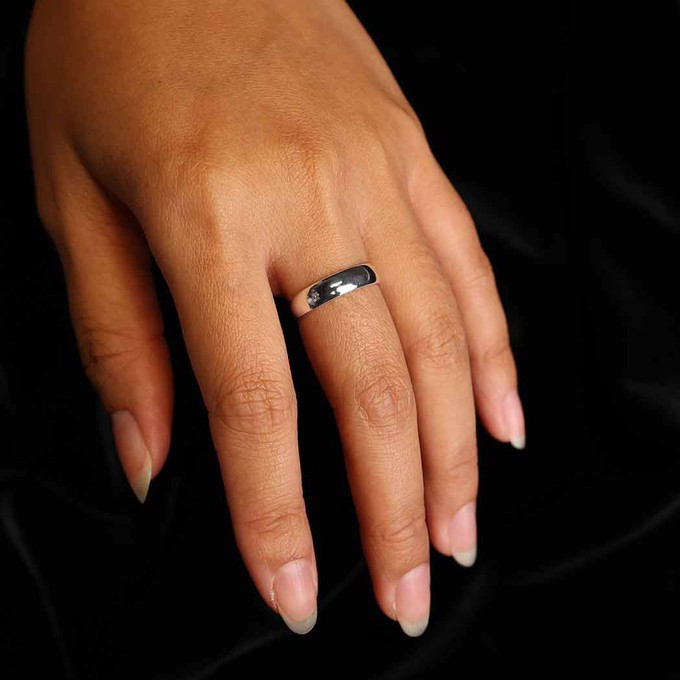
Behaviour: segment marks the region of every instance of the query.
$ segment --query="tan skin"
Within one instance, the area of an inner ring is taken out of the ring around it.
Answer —
[[[168,455],[173,397],[171,367],[149,265],[154,257],[171,290],[209,417],[239,548],[259,593],[296,633],[314,626],[318,574],[304,505],[297,446],[295,394],[273,295],[291,300],[298,291],[322,277],[361,262],[371,262],[382,279],[299,318],[305,348],[336,415],[377,603],[411,635],[423,633],[429,611],[429,546],[470,565],[476,547],[474,505],[478,486],[475,413],[494,437],[521,446],[524,429],[506,323],[492,273],[469,213],[434,159],[417,118],[368,35],[342,0],[37,0],[26,47],[27,106],[39,212],[63,261],[73,322],[86,369],[112,416],[121,465],[141,500]]]

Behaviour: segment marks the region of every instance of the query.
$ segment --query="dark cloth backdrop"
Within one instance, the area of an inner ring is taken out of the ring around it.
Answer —
[[[0,678],[190,680],[252,677],[259,670],[296,677],[413,678],[483,677],[491,667],[551,678],[565,665],[646,663],[645,677],[678,677],[680,478],[680,329],[677,280],[680,239],[679,172],[680,5],[672,0],[642,3],[574,2],[356,2],[352,3],[384,54],[425,125],[434,152],[470,207],[495,270],[510,324],[527,418],[527,449],[519,453],[480,432],[479,559],[467,572],[449,559],[433,554],[432,615],[427,634],[412,641],[378,611],[363,563],[335,423],[301,347],[295,322],[282,302],[280,308],[299,398],[300,442],[307,502],[321,571],[318,627],[304,639],[292,635],[256,595],[235,548],[216,459],[170,297],[158,279],[176,375],[177,401],[170,458],[143,507],[137,504],[115,458],[109,425],[81,369],[70,324],[59,260],[35,216],[22,96],[22,45],[30,5],[12,2],[0,9],[0,104],[3,177],[0,192]]]

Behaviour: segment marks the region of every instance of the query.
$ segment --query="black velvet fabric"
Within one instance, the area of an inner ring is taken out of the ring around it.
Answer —
[[[177,400],[170,457],[143,507],[136,503],[115,457],[109,424],[81,368],[70,324],[60,263],[36,217],[23,109],[22,48],[30,2],[0,9],[0,107],[4,176],[0,192],[0,679],[207,680],[250,677],[261,671],[307,679],[328,676],[380,679],[484,677],[494,668],[551,678],[567,667],[646,665],[645,677],[677,677],[680,559],[676,548],[680,517],[680,315],[678,311],[677,259],[680,249],[679,158],[680,6],[673,0],[639,3],[371,2],[351,3],[385,55],[424,124],[435,153],[471,209],[494,269],[509,321],[527,419],[527,449],[518,453],[480,433],[479,556],[470,571],[433,552],[431,624],[425,635],[412,641],[378,610],[364,566],[334,420],[304,353],[287,304],[279,304],[298,393],[300,440],[305,489],[321,575],[318,626],[306,638],[295,637],[259,599],[235,548],[216,459],[170,297],[157,276],[175,371]]]

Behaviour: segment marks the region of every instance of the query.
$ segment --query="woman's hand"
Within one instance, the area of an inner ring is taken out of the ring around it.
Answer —
[[[122,468],[142,502],[169,449],[172,401],[171,367],[149,266],[155,257],[172,293],[193,367],[208,411],[238,545],[259,592],[297,633],[311,629],[316,617],[317,577],[313,545],[303,500],[296,438],[296,399],[273,295],[287,298],[321,278],[358,263],[371,262],[381,280],[307,313],[299,321],[304,344],[337,418],[378,605],[411,636],[423,632],[429,615],[429,544],[467,566],[475,560],[477,478],[475,408],[492,436],[523,446],[524,426],[506,324],[491,270],[467,210],[433,158],[416,117],[372,42],[342,0],[115,0],[37,0],[27,45],[27,102],[39,213],[63,261],[73,322],[87,372],[111,414]]]

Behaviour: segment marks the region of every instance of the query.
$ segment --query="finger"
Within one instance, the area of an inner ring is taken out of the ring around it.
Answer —
[[[429,617],[430,598],[429,577],[429,543],[425,518],[422,472],[413,389],[397,333],[379,286],[371,285],[343,296],[308,313],[299,320],[301,334],[310,359],[334,410],[345,452],[349,478],[361,529],[362,540],[378,603],[385,614],[398,621],[408,635],[419,635],[424,631]],[[317,248],[293,248],[277,261],[276,279],[289,301],[301,289],[326,276],[366,260],[359,236],[323,239],[316,231]]]
[[[84,367],[111,417],[116,446],[123,470],[137,498],[142,502],[146,499],[151,479],[161,470],[167,456],[170,440],[173,394],[171,366],[153,281],[148,250],[134,219],[122,206],[112,203],[82,168],[69,178],[69,190],[63,195],[58,225],[51,225],[64,268],[73,325]]]
[[[445,274],[450,280],[464,321],[469,347],[475,396],[480,417],[490,434],[502,441],[508,441],[516,448],[525,448],[525,424],[522,406],[518,395],[516,367],[510,345],[507,324],[490,263],[481,246],[478,235],[469,212],[436,161],[430,157],[413,186],[413,202],[419,219]]]
[[[475,505],[478,483],[475,411],[465,331],[450,285],[440,269],[433,253],[412,212],[399,195],[394,195],[380,212],[379,219],[369,220],[364,239],[369,256],[381,272],[386,272],[381,287],[403,346],[418,405],[418,427],[422,450],[428,527],[431,541],[437,550],[456,559],[462,566],[472,566],[476,555],[476,532]]]
[[[175,299],[191,361],[209,413],[211,432],[219,459],[237,543],[245,563],[262,597],[279,613],[293,632],[307,633],[316,622],[317,574],[312,539],[304,504],[297,440],[296,400],[287,357],[285,342],[262,258],[256,252],[252,240],[234,238],[227,249],[214,245],[222,239],[205,228],[206,219],[199,218],[187,233],[192,235],[192,242],[160,254],[160,262]],[[231,253],[239,253],[237,261]]]

